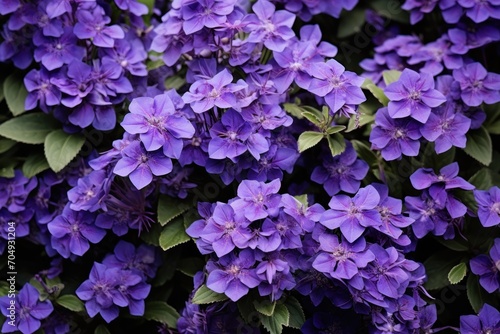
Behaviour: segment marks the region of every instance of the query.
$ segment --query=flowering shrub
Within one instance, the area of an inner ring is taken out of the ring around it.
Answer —
[[[500,154],[496,144],[500,130],[500,71],[498,67],[500,2],[491,0],[290,1],[272,0],[86,0],[0,0],[0,69],[0,207],[0,299],[2,332],[41,333],[298,333],[499,333],[500,237]]]

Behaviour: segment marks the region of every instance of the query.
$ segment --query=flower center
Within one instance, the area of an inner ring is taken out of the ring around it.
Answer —
[[[220,94],[214,87],[209,94],[209,97],[212,98],[216,98],[220,96]]]
[[[421,99],[421,93],[417,91],[411,91],[409,95],[408,94],[408,98],[412,99],[412,100],[416,101]]]
[[[275,26],[272,22],[268,21],[263,25],[263,27],[266,31],[271,33],[275,31]]]
[[[55,46],[56,49],[58,50],[62,50],[62,44],[61,43],[57,43]]]
[[[236,226],[235,222],[231,221],[227,221],[226,223],[225,221],[225,231],[226,233],[230,233],[234,231]]]
[[[500,202],[495,202],[497,203],[494,203],[491,207],[490,211],[492,211],[498,214],[500,214]]]
[[[406,136],[406,131],[404,129],[398,128],[394,131],[393,136],[393,138],[396,139],[405,138]]]
[[[198,146],[200,146],[202,141],[201,142],[201,138],[197,137],[193,137],[191,141],[192,146],[200,147]]]
[[[237,133],[233,131],[228,131],[227,135],[230,140],[235,141],[237,137]]]
[[[240,271],[240,267],[238,265],[232,264],[227,270],[227,272],[234,276],[237,276],[238,275]]]
[[[291,64],[290,67],[293,71],[296,71],[301,69],[302,68],[302,64],[298,62],[295,62]]]

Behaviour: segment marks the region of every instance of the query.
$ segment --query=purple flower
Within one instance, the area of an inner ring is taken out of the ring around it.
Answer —
[[[116,289],[112,290],[111,293],[113,297],[113,303],[121,307],[125,307],[128,306],[131,315],[140,316],[144,315],[145,309],[145,304],[144,299],[148,296],[151,289],[151,286],[143,281],[142,277],[129,270],[122,270],[118,272]]]
[[[148,8],[145,4],[140,2],[136,0],[115,0],[114,2],[119,9],[128,11],[133,14],[137,16],[141,16],[147,14],[148,12]]]
[[[294,80],[300,88],[307,89],[311,81],[311,73],[313,73],[317,64],[324,62],[323,54],[329,57],[335,56],[337,52],[337,48],[330,44],[325,42],[321,42],[321,31],[318,25],[312,26],[303,26],[301,29],[301,41],[294,41],[286,48],[281,52],[273,52],[274,59],[281,69],[277,70],[277,75],[273,80],[276,85],[278,92],[283,93],[289,88]],[[321,45],[317,46],[318,42]]]
[[[94,262],[89,278],[80,285],[76,291],[76,294],[81,300],[85,301],[85,305],[88,315],[93,319],[99,312],[107,324],[119,316],[119,310],[115,302],[115,298],[119,275],[119,270],[115,268],[109,268],[102,264]],[[119,299],[117,297],[116,301],[121,304]]]
[[[251,221],[265,218],[269,216],[274,216],[278,210],[278,205],[280,202],[281,196],[277,194],[281,185],[280,179],[276,179],[268,183],[266,183],[250,180],[243,180],[238,187],[237,192],[238,199],[231,203],[231,205],[236,211],[243,210],[245,217]]]
[[[405,197],[405,204],[408,210],[410,218],[414,219],[414,223],[411,225],[413,232],[418,239],[422,238],[430,232],[431,232],[435,235],[440,236],[444,235],[447,230],[450,218],[444,209],[445,204],[436,201],[425,192],[419,197],[411,197],[409,196]]]
[[[369,169],[368,165],[365,161],[358,159],[357,154],[352,145],[349,141],[346,141],[346,150],[341,154],[334,157],[328,154],[325,157],[322,161],[322,166],[316,166],[311,175],[311,180],[322,185],[330,196],[336,195],[339,191],[344,191],[348,193],[354,193],[359,190],[360,181],[364,179]]]
[[[380,201],[380,197],[377,191],[372,185],[360,189],[353,198],[343,195],[333,196],[329,203],[330,210],[326,210],[321,216],[320,223],[330,229],[340,228],[342,234],[348,242],[352,243],[359,238],[368,226],[377,226],[381,224],[381,218],[376,208]]]
[[[91,39],[93,44],[100,47],[113,47],[115,39],[121,39],[125,36],[121,27],[117,25],[106,26],[111,20],[109,17],[105,16],[104,10],[100,6],[96,6],[93,10],[79,9],[76,13],[77,22],[74,27],[74,34],[80,39]]]
[[[231,83],[234,78],[226,68],[212,78],[207,80],[199,80],[192,84],[189,92],[187,92],[183,95],[183,99],[185,102],[190,104],[194,112],[199,113],[205,112],[215,106],[221,108],[234,108],[239,109],[239,103],[234,93],[235,92],[245,88],[246,84],[242,81],[240,81],[236,84]]]
[[[25,203],[30,193],[37,185],[37,178],[26,178],[20,170],[15,170],[14,177],[10,178],[0,177],[0,209],[5,207],[10,213],[17,213],[26,209]]]
[[[82,60],[85,54],[85,49],[77,45],[77,40],[70,28],[66,28],[61,37],[47,37],[38,33],[33,39],[33,43],[38,47],[35,50],[34,55],[35,61],[40,62],[50,71],[61,67],[65,64],[69,64],[74,60],[78,61]]]
[[[244,20],[245,26],[244,31],[250,33],[247,39],[248,42],[253,43],[262,43],[270,50],[279,52],[283,51],[288,44],[288,41],[296,35],[291,28],[295,20],[295,15],[285,10],[280,10],[276,11],[275,5],[266,0],[258,0],[252,7],[255,14],[249,14]]]
[[[18,9],[20,5],[20,1],[18,0],[0,0],[0,15],[6,15],[14,12]]]
[[[378,110],[375,116],[375,125],[372,129],[369,140],[372,144],[372,149],[380,150],[383,158],[388,161],[400,159],[402,155],[409,156],[417,156],[420,148],[420,140],[421,136],[420,131],[421,124],[409,117],[401,119],[395,119],[390,117],[388,109],[384,107]]]
[[[478,216],[481,224],[485,227],[491,227],[500,224],[500,188],[499,189],[496,185],[488,190],[474,190],[474,196],[478,204]]]
[[[484,21],[491,17],[496,19],[500,19],[500,3],[495,0],[480,1],[472,0],[456,0],[461,7],[465,8],[466,16],[473,20],[476,24]]]
[[[402,215],[402,201],[398,199],[388,196],[389,190],[387,186],[382,184],[372,184],[377,190],[380,196],[380,202],[377,209],[380,214],[382,223],[380,226],[375,226],[374,228],[395,240],[403,236],[404,238],[403,231],[400,229],[410,226],[414,221],[413,219]]]
[[[335,113],[340,110],[346,105],[358,105],[365,101],[366,97],[360,88],[364,81],[364,78],[358,76],[353,72],[345,71],[345,67],[335,60],[331,59],[324,63],[315,64],[314,68],[310,72],[313,77],[307,90],[320,97],[324,97],[327,104],[331,109],[331,113]]]
[[[416,24],[418,22],[423,18],[425,14],[431,13],[439,1],[440,0],[406,0],[401,8],[405,10],[410,11],[410,21],[412,25]]]
[[[374,261],[369,262],[367,266],[362,270],[360,274],[362,277],[371,281],[376,284],[376,289],[384,296],[392,298],[398,298],[402,296],[409,284],[411,276],[411,271],[415,270],[420,266],[416,263],[405,259],[403,255],[397,251],[393,246],[386,249],[376,244],[371,244],[369,250],[374,254]]]
[[[130,38],[130,34],[127,34],[124,39],[115,40],[114,47],[112,48],[102,48],[98,50],[102,55],[102,60],[103,62],[112,60],[120,65],[125,70],[126,70],[135,76],[147,76],[147,70],[144,62],[147,57],[147,53],[144,48],[142,41],[137,38]]]
[[[80,61],[74,61],[68,66],[68,70],[65,77],[55,78],[51,80],[62,92],[68,95],[62,98],[61,102],[65,107],[73,108],[82,104],[84,98],[86,98],[92,91],[94,86],[92,75],[92,68],[88,65]],[[95,118],[95,114],[91,107],[89,111],[85,108],[75,108],[68,118],[70,122],[83,128],[91,124]]]
[[[33,69],[24,77],[24,83],[27,90],[29,92],[25,102],[25,110],[33,110],[38,104],[43,111],[48,112],[48,106],[54,106],[60,103],[62,94],[51,82],[52,75],[45,69],[41,67],[40,71]]]
[[[95,217],[91,213],[84,211],[72,211],[68,203],[65,207],[61,215],[57,216],[54,220],[48,223],[47,227],[52,236],[52,247],[58,251],[64,258],[68,258],[70,253],[81,256],[87,252],[90,247],[89,242],[96,244],[104,238],[106,231],[94,225]]]
[[[218,263],[211,264],[214,268],[208,272],[207,287],[216,292],[226,294],[232,301],[236,301],[248,293],[249,289],[252,288],[257,287],[261,281],[256,274],[256,270],[252,268],[255,262],[255,258],[252,250],[248,249],[243,249],[238,256],[233,254],[229,254],[219,259]]]
[[[477,316],[473,315],[466,315],[460,317],[460,333],[463,334],[492,333],[496,333],[500,332],[500,312],[493,307],[487,304],[484,304]]]
[[[478,106],[482,103],[493,104],[500,101],[500,75],[495,73],[488,73],[481,63],[471,63],[459,69],[455,69],[453,72],[454,79],[460,83],[461,93],[461,97],[465,104],[469,106]]]
[[[221,204],[217,204],[210,219],[206,223],[200,236],[204,242],[211,244],[215,253],[216,253],[219,258],[229,253],[237,246],[243,249],[248,241],[252,236],[249,227],[250,223],[244,216],[241,211],[235,211],[231,205],[219,203]]]
[[[121,124],[124,129],[129,133],[134,134],[138,134],[147,151],[155,151],[162,147],[165,155],[171,158],[179,158],[184,144],[182,139],[187,138],[192,138],[195,132],[194,128],[187,118],[179,113],[170,96],[165,93],[154,97],[154,99],[149,97],[143,97],[135,98],[131,103],[129,107],[130,113],[127,114]]]
[[[407,62],[412,65],[425,62],[425,66],[419,70],[422,72],[428,73],[435,76],[443,71],[444,67],[451,69],[459,68],[464,64],[460,53],[456,52],[453,48],[447,35],[444,35],[436,41],[428,44],[424,46],[413,55]]]
[[[0,300],[1,312],[6,318],[2,328],[2,333],[10,333],[15,331],[19,331],[24,334],[30,334],[36,332],[41,326],[40,320],[47,318],[51,314],[54,309],[50,300],[40,301],[40,294],[38,290],[27,282],[14,298],[14,299],[6,295],[1,297]],[[11,303],[15,301],[15,305]]]
[[[260,154],[265,152],[269,149],[267,141],[263,135],[259,133],[253,133],[252,126],[241,117],[241,114],[232,109],[225,112],[220,121],[214,124],[210,130],[211,139],[208,146],[208,153],[210,158],[215,159],[221,159],[228,158],[233,159],[243,154],[248,150],[258,160]]]
[[[222,26],[226,21],[226,16],[233,12],[236,1],[234,0],[202,0],[194,2],[195,1],[187,2],[181,9],[181,10],[184,21],[182,26],[184,31],[187,35],[195,33],[199,31],[205,27],[210,28],[217,28]]]
[[[83,210],[93,212],[101,208],[105,208],[103,201],[104,197],[107,193],[108,179],[105,171],[101,170],[97,171],[94,171],[83,177],[78,180],[78,185],[68,191],[68,198],[71,203],[70,206],[71,209],[77,211]]]
[[[439,107],[429,115],[427,122],[419,129],[424,138],[431,142],[435,142],[435,149],[436,153],[440,154],[447,151],[453,147],[465,148],[467,139],[466,134],[470,128],[471,120],[462,114],[454,112],[455,103],[447,101],[445,105]]]
[[[157,26],[154,30],[156,34],[151,45],[151,50],[163,53],[163,60],[167,66],[173,66],[178,61],[182,54],[189,52],[193,49],[194,37],[191,35],[187,36],[182,29],[182,21],[179,16],[179,12],[174,11],[170,11],[162,17],[162,23]]]
[[[419,190],[426,189],[437,183],[438,185],[443,186],[446,190],[459,188],[465,190],[471,190],[475,188],[475,187],[461,177],[458,176],[459,170],[459,166],[457,162],[451,164],[441,168],[439,174],[436,174],[432,169],[428,168],[421,168],[416,171],[410,176],[410,180],[414,188]]]
[[[428,195],[440,206],[445,206],[448,212],[452,218],[458,218],[463,216],[467,212],[467,207],[453,196],[450,190],[455,189],[471,190],[475,188],[473,185],[458,176],[459,168],[458,163],[455,162],[442,168],[437,176],[432,169],[425,168],[421,168],[416,171],[410,176],[410,180],[415,189],[421,190],[429,188]]]
[[[315,258],[312,267],[320,272],[326,273],[334,279],[343,280],[349,280],[358,274],[359,268],[365,268],[369,262],[374,261],[374,254],[367,249],[365,238],[359,238],[353,243],[348,243],[342,236],[341,243],[336,235],[324,233],[319,236],[319,240],[320,244],[318,254]]]
[[[158,176],[164,175],[170,173],[173,168],[172,160],[159,151],[150,152],[146,151],[142,143],[138,141],[134,141],[122,151],[122,158],[118,161],[113,170],[114,173],[123,177],[129,176],[130,180],[137,189],[142,189],[151,183],[153,179],[153,175]]]
[[[495,237],[494,243],[492,247],[489,252],[489,256],[484,254],[475,257],[470,260],[470,265],[471,271],[475,274],[479,276],[479,282],[484,289],[490,293],[494,293],[496,291],[500,288],[500,239]]]
[[[424,124],[430,115],[431,109],[440,105],[446,101],[446,98],[438,91],[434,87],[434,81],[431,75],[426,73],[418,73],[409,69],[404,69],[399,80],[388,85],[384,91],[389,100],[388,111],[391,118],[401,118],[409,116]]]

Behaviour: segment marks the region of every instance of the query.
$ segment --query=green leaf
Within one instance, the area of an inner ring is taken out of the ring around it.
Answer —
[[[56,303],[71,311],[78,312],[84,311],[84,306],[83,302],[76,296],[74,295],[63,295],[56,299]]]
[[[164,84],[165,84],[166,89],[173,89],[178,90],[183,87],[186,83],[186,81],[184,77],[178,76],[171,76],[166,79]]]
[[[424,286],[427,290],[435,290],[440,289],[449,285],[448,274],[454,266],[458,263],[460,254],[449,250],[442,250],[444,251],[437,252],[430,256],[424,263],[425,268],[428,279]]]
[[[448,275],[448,279],[451,284],[456,284],[463,280],[466,275],[467,271],[467,267],[466,263],[462,262],[455,266],[449,271]]]
[[[188,276],[193,277],[199,271],[203,270],[203,269],[205,262],[201,259],[198,257],[191,257],[187,258],[184,258],[177,266],[177,270]]]
[[[301,195],[297,195],[293,197],[300,202],[300,203],[306,207],[308,207],[309,203],[308,205],[308,196],[307,194],[303,194]]]
[[[3,83],[3,94],[10,110],[15,117],[25,112],[25,101],[28,94],[23,81],[23,76],[19,73],[14,73],[4,79],[6,80]]]
[[[30,178],[45,170],[47,170],[49,167],[48,163],[43,153],[39,152],[35,153],[28,156],[22,167],[22,171],[24,175],[28,178]]]
[[[148,301],[145,305],[145,312],[143,317],[147,320],[151,320],[159,322],[166,325],[170,328],[175,328],[177,321],[180,316],[176,309],[169,305],[165,302],[161,301]]]
[[[497,104],[489,105],[485,105],[484,108],[485,113],[486,111],[487,118],[485,122],[483,124],[489,133],[497,135],[500,134],[500,103],[495,103]]]
[[[353,10],[348,12],[344,10],[339,21],[339,26],[337,32],[337,38],[344,38],[352,35],[356,33],[360,32],[365,22],[365,10],[362,8],[356,8]]]
[[[0,154],[5,152],[7,151],[15,145],[16,145],[17,142],[9,139],[0,139]]]
[[[451,250],[459,252],[469,251],[469,246],[458,241],[453,239],[447,240],[442,239],[442,237],[434,237],[434,241],[435,240],[440,243],[444,246]]]
[[[405,11],[401,8],[401,4],[397,2],[389,2],[386,0],[371,0],[369,3],[372,8],[382,16],[386,17],[390,21],[394,21],[405,24],[409,24],[410,22],[409,12]]]
[[[5,78],[4,77],[0,77],[0,102],[2,102],[3,101],[5,97],[4,93],[3,84],[5,80]]]
[[[436,171],[440,170],[443,167],[450,164],[455,161],[455,157],[456,151],[455,147],[453,147],[447,151],[440,154],[435,153],[435,147],[434,143],[429,142],[426,146],[422,156],[423,167],[432,168]]]
[[[304,323],[305,321],[305,316],[301,305],[299,301],[294,297],[293,296],[289,296],[286,300],[285,305],[286,306],[288,310],[290,315],[289,322],[288,326],[293,328],[300,329]]]
[[[237,306],[240,314],[243,319],[246,323],[251,323],[255,321],[255,318],[260,316],[260,315],[255,309],[253,305],[251,292],[245,296],[239,300],[238,299]]]
[[[475,275],[469,274],[466,285],[467,296],[472,307],[477,314],[481,309],[485,303],[487,303],[495,308],[498,303],[495,297],[487,292],[481,287],[479,282],[479,278]]]
[[[169,196],[163,195],[159,197],[158,208],[158,219],[159,223],[163,226],[165,225],[182,214],[190,208],[190,205],[186,204],[186,202],[180,199],[171,197]]]
[[[318,144],[324,136],[324,134],[320,132],[310,131],[305,131],[299,136],[298,141],[299,152],[303,152],[308,149]]]
[[[397,70],[385,70],[387,71],[383,71],[383,79],[386,85],[388,85],[399,80],[400,77],[402,72]]]
[[[486,129],[482,126],[481,128],[476,130],[472,130],[467,133],[467,143],[464,151],[469,155],[481,163],[487,166],[491,163],[493,150],[491,137],[490,136]]]
[[[143,231],[140,235],[141,239],[147,243],[155,246],[159,246],[159,238],[162,231],[162,228],[160,224],[152,224],[147,231]]]
[[[368,124],[373,122],[375,117],[374,115],[364,114],[358,114],[358,115],[351,117],[349,120],[348,126],[346,132],[350,132],[354,130],[358,129]]]
[[[266,316],[272,316],[274,312],[276,305],[276,301],[272,302],[267,299],[263,299],[265,300],[255,300],[254,299],[253,304],[256,310],[260,313]]]
[[[14,170],[18,162],[10,160],[9,161],[5,161],[0,163],[0,177],[11,178],[15,176],[15,170]]]
[[[345,141],[342,135],[338,134],[334,134],[327,137],[328,144],[331,152],[332,156],[335,156],[340,154],[345,151],[346,145]]]
[[[369,90],[372,94],[383,106],[387,106],[389,102],[389,100],[386,96],[383,90],[374,84],[370,79],[366,79],[364,85],[363,83],[363,87]]]
[[[333,125],[335,126],[331,126],[326,129],[326,133],[331,135],[342,131],[345,129],[346,129],[346,127],[342,125]]]
[[[16,117],[5,122],[0,125],[0,135],[18,142],[29,144],[42,144],[48,134],[57,129],[61,125],[53,118],[46,114],[39,112],[35,113],[32,113]]]
[[[301,119],[303,118],[302,113],[303,110],[301,109],[297,103],[284,103],[283,107],[286,112],[299,119]],[[299,103],[301,102],[299,101],[298,101]]]
[[[108,329],[104,324],[101,324],[95,329],[94,334],[111,334],[111,333]]]
[[[169,224],[163,228],[159,238],[159,245],[163,250],[167,250],[190,240],[190,237],[186,234],[184,225],[182,217],[178,217],[178,218],[174,220]]]
[[[213,291],[208,288],[204,283],[195,293],[193,297],[192,302],[194,304],[210,304],[215,302],[227,300],[228,298],[225,294],[221,294]]]
[[[487,190],[494,186],[500,186],[500,174],[494,171],[489,168],[484,167],[474,174],[468,181],[472,184],[479,190]]]
[[[282,326],[288,326],[290,318],[290,314],[287,308],[284,304],[277,304],[275,308],[274,312],[272,316],[261,316],[261,320],[262,324],[267,331],[271,334],[282,334]]]
[[[47,135],[44,146],[45,154],[49,165],[54,172],[59,172],[71,162],[76,156],[85,142],[85,137],[80,134],[68,134],[61,130],[56,130]]]
[[[365,161],[371,166],[377,165],[378,161],[376,154],[370,149],[370,148],[366,143],[358,140],[351,140],[351,142],[359,157]]]
[[[318,126],[321,126],[323,119],[322,117],[320,118],[315,114],[311,112],[307,111],[302,111],[301,115],[311,122],[312,123]]]

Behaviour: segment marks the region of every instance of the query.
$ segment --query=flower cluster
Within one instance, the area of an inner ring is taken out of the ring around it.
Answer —
[[[52,113],[63,123],[73,129],[92,127],[99,130],[112,130],[116,124],[116,113],[113,106],[122,103],[133,90],[132,82],[147,75],[145,61],[147,57],[145,42],[134,32],[143,29],[137,18],[147,13],[147,6],[135,1],[116,1],[117,7],[123,10],[123,19],[127,18],[136,25],[129,26],[111,23],[112,9],[95,1],[78,2],[75,7],[68,1],[40,1],[30,2],[8,1],[2,5],[2,15],[10,14],[2,32],[3,41],[0,45],[0,61],[12,61],[17,68],[26,69],[35,63],[34,67],[26,74],[24,81],[28,94],[25,105],[27,111],[38,107],[46,113]]]
[[[99,313],[106,322],[110,322],[119,316],[119,307],[128,307],[129,311],[131,315],[140,316],[144,315],[145,309],[145,304],[144,299],[149,295],[151,288],[150,284],[146,283],[146,279],[154,277],[159,264],[158,258],[155,251],[152,247],[144,245],[140,246],[136,249],[133,244],[121,241],[116,246],[113,254],[109,254],[103,259],[103,263],[94,262],[92,269],[91,268],[89,279],[85,281],[76,289],[76,293],[79,298],[85,301],[85,307],[90,317],[94,317]]]
[[[500,3],[496,0],[409,0],[393,3],[380,1],[230,0],[36,0],[0,0],[0,66],[7,71],[0,87],[0,104],[13,114],[0,114],[0,254],[24,260],[9,265],[20,272],[15,297],[0,296],[1,313],[8,317],[1,331],[64,333],[80,329],[86,332],[233,333],[283,333],[289,326],[307,333],[433,333],[448,329],[469,333],[498,331],[498,303],[500,247],[500,179],[496,141],[499,131],[500,73],[494,62],[498,54]],[[462,296],[443,309],[440,304],[448,285],[466,290],[475,315],[456,316],[471,313]],[[8,311],[12,297],[18,308]]]

